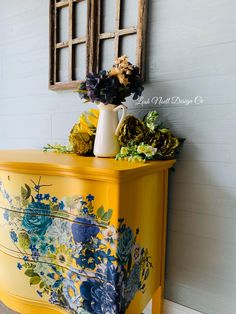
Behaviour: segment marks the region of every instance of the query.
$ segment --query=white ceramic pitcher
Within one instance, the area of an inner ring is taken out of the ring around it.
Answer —
[[[117,106],[111,104],[105,105],[100,103],[98,106],[100,114],[99,115],[98,125],[97,127],[93,152],[96,157],[115,157],[118,152],[119,154],[120,147],[117,138],[119,131],[120,127],[126,116],[127,112],[127,108],[122,104]],[[118,119],[118,112],[119,108],[123,110],[122,115],[120,121]]]

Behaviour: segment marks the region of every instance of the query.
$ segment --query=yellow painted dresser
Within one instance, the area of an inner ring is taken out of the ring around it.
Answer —
[[[0,151],[0,298],[8,307],[22,314],[92,313],[97,314],[141,314],[149,301],[153,298],[153,314],[162,314],[165,253],[168,169],[173,165],[175,161],[161,161],[146,163],[132,163],[110,159],[65,155],[54,153],[45,153],[33,150],[18,150],[16,151]]]

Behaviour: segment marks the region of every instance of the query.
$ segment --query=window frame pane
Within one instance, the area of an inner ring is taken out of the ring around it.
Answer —
[[[121,8],[123,0],[115,0],[116,4],[116,11],[115,28],[113,32],[103,33],[101,31],[101,21],[102,17],[101,10],[101,0],[64,0],[60,1],[54,0],[49,0],[50,11],[50,42],[49,75],[49,89],[54,90],[75,89],[81,81],[73,80],[73,46],[79,44],[86,43],[86,72],[98,72],[101,58],[101,41],[105,39],[115,39],[114,55],[114,59],[119,56],[120,41],[122,37],[136,34],[137,38],[136,45],[136,61],[135,63],[140,69],[142,77],[144,78],[145,37],[147,20],[147,10],[148,0],[137,0],[138,10],[138,14],[137,25],[121,29],[122,21]],[[73,16],[73,4],[83,1],[87,2],[87,24],[86,26],[87,32],[86,36],[78,38],[73,38],[74,21]],[[57,34],[57,9],[69,6],[68,35],[68,41],[58,43],[56,42]],[[68,82],[57,82],[57,75],[58,71],[57,50],[68,46],[69,51],[68,72]]]

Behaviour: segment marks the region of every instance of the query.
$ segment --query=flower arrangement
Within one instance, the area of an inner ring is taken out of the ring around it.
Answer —
[[[52,144],[48,144],[42,149],[45,151],[52,151],[62,153],[74,153],[80,155],[90,155],[92,154],[95,137],[96,131],[99,115],[99,111],[96,109],[90,109],[89,111],[85,112],[80,116],[78,121],[73,127],[70,132],[68,140],[69,140],[69,145],[65,146],[60,144],[50,145]]]
[[[126,160],[134,162],[138,161],[143,162],[144,162],[147,160],[152,160],[156,154],[157,148],[152,147],[151,145],[145,144],[143,142],[139,144],[141,145],[133,145],[125,146],[121,147],[120,153],[118,155],[117,153],[116,159],[119,160],[123,159]]]
[[[151,259],[147,249],[140,246],[138,242],[139,229],[133,230],[125,223],[124,219],[119,219],[117,226],[111,225],[112,209],[105,210],[104,206],[94,207],[95,198],[92,194],[69,196],[65,196],[61,199],[50,193],[50,185],[41,185],[41,177],[36,183],[32,180],[20,188],[20,194],[14,197],[8,193],[0,179],[0,195],[8,204],[8,208],[3,211],[4,227],[9,229],[9,237],[14,245],[18,258],[15,266],[29,279],[29,285],[35,287],[39,297],[63,308],[71,314],[83,313],[110,314],[124,314],[137,292],[144,293],[148,276],[152,267]]]
[[[151,111],[144,117],[143,121],[132,116],[128,116],[124,121],[119,131],[118,141],[121,148],[116,157],[117,160],[125,159],[131,161],[161,160],[170,159],[174,159],[185,139],[175,137],[168,128],[164,128],[162,124],[155,124],[158,117],[157,111]],[[99,103],[106,105],[113,105],[118,106],[128,97],[133,94],[133,99],[137,99],[142,93],[144,88],[142,79],[138,68],[129,62],[127,56],[122,56],[117,59],[111,69],[107,71],[103,70],[96,74],[90,73],[87,75],[86,80],[81,82],[77,91],[82,99],[86,102]],[[43,151],[54,151],[64,153],[75,153],[79,155],[93,155],[93,151],[99,118],[99,110],[92,109],[81,115],[78,122],[73,127],[69,136],[69,145],[65,146],[58,144],[45,146]]]
[[[99,112],[97,109],[90,109],[89,111],[82,114],[79,119],[78,123],[75,124],[72,129],[69,136],[69,142],[72,148],[72,151],[78,154],[79,155],[90,155],[92,154],[95,137],[97,125],[98,124]]]
[[[103,70],[95,74],[91,73],[87,74],[86,80],[81,82],[77,91],[82,99],[86,102],[98,103],[119,105],[124,102],[126,98],[133,94],[133,99],[137,99],[142,93],[144,88],[143,85],[143,81],[140,74],[139,68],[129,62],[127,56],[124,56],[117,58],[112,68],[107,71]]]
[[[185,139],[178,138],[173,135],[170,130],[166,128],[161,124],[156,124],[156,121],[159,115],[156,111],[151,111],[144,117],[143,121],[133,116],[128,116],[123,123],[120,129],[118,139],[121,146],[121,149],[119,153],[116,157],[117,161],[122,159],[130,161],[141,161],[145,162],[147,160],[159,160],[174,159]]]
[[[168,128],[165,128],[162,123],[156,124],[159,115],[157,111],[151,111],[144,117],[143,121],[133,116],[128,116],[123,123],[119,131],[118,140],[121,147],[120,152],[116,155],[116,160],[123,160],[142,162],[149,160],[159,160],[174,159],[178,153],[185,139],[175,137]],[[69,136],[69,146],[63,146],[59,144],[53,145],[48,144],[48,145],[44,147],[44,151],[53,151],[63,153],[75,153],[79,155],[92,155],[93,148],[97,125],[99,115],[99,111],[95,109],[92,109],[87,112],[84,112],[72,129]]]

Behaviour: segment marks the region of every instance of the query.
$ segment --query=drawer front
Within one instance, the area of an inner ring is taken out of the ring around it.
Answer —
[[[6,270],[0,272],[0,281],[3,288],[16,295],[30,299],[51,303],[59,306],[70,313],[120,314],[125,313],[132,300],[137,299],[145,292],[147,282],[152,265],[152,261],[147,248],[139,245],[139,231],[141,234],[142,226],[136,226],[127,225],[125,217],[120,217],[120,189],[117,185],[110,183],[50,176],[34,176],[0,172],[0,249],[1,253],[0,268]],[[136,307],[141,314],[142,308]]]

